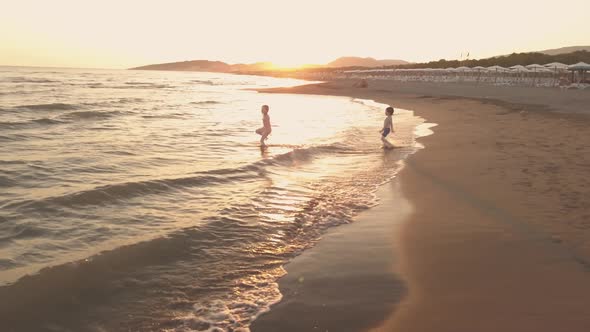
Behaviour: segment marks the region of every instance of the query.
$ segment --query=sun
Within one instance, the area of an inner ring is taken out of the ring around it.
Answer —
[[[268,68],[270,70],[282,70],[284,71],[301,69],[305,67],[306,66],[298,62],[288,62],[282,61],[280,62],[273,62],[269,63]]]

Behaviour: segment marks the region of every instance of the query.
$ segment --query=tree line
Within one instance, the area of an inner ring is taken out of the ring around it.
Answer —
[[[574,51],[575,52],[553,55],[535,52],[525,53],[515,53],[505,56],[500,56],[483,59],[450,60],[442,59],[425,63],[419,63],[395,66],[389,66],[383,68],[442,68],[466,66],[471,67],[479,66],[486,67],[496,65],[504,67],[509,67],[517,65],[544,64],[555,62],[567,64],[574,64],[580,62],[590,63],[590,52],[584,50]]]

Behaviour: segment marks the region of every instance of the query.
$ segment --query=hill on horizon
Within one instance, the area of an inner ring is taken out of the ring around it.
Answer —
[[[130,68],[132,70],[160,70],[183,71],[203,71],[224,72],[228,73],[235,72],[251,72],[266,71],[273,67],[273,64],[269,62],[261,62],[250,64],[229,64],[220,61],[200,60],[187,61],[147,65],[138,67]],[[341,57],[325,65],[305,65],[301,68],[325,68],[354,67],[380,67],[385,66],[409,64],[409,62],[402,60],[377,60],[373,58],[351,57]]]
[[[351,56],[341,57],[324,65],[306,65],[300,69],[314,70],[322,68],[332,70],[339,68],[347,68],[352,67],[361,68],[392,67],[419,68],[432,67],[436,68],[457,67],[462,65],[473,66],[480,65],[485,66],[496,65],[509,66],[517,64],[527,65],[532,63],[563,62],[569,64],[580,61],[589,62],[590,46],[571,46],[534,52],[516,53],[477,60],[475,59],[461,61],[457,60],[441,60],[424,63],[413,63],[402,60],[390,59],[378,60],[371,57],[355,57]],[[261,62],[250,64],[229,64],[220,61],[200,60],[188,61],[154,64],[132,68],[130,70],[159,70],[182,71],[200,71],[234,73],[252,73],[276,71],[271,62]]]
[[[220,61],[198,60],[193,60],[191,61],[174,62],[170,63],[154,64],[143,66],[131,68],[129,69],[134,70],[160,70],[183,71],[205,71],[226,72],[230,72],[232,68],[229,64]]]
[[[541,51],[538,52],[541,53],[549,55],[556,55],[575,52],[578,51],[586,51],[590,52],[590,46],[571,46],[567,47],[563,47],[554,49],[550,49]]]

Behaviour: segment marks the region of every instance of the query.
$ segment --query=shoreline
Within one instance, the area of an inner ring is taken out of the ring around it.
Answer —
[[[376,326],[377,322],[385,320],[407,293],[406,284],[393,272],[394,266],[399,264],[393,245],[397,236],[396,228],[400,226],[412,211],[412,207],[401,193],[398,182],[392,181],[380,186],[377,192],[380,201],[378,205],[362,212],[354,218],[354,222],[329,229],[315,246],[305,251],[290,261],[285,267],[287,274],[280,279],[279,283],[283,299],[271,307],[270,311],[260,315],[250,327],[252,331],[337,331],[348,332],[364,330]],[[391,212],[394,205],[395,213]]]
[[[480,86],[464,93],[430,85],[400,87],[396,82],[370,81],[368,89],[351,88],[353,82],[344,80],[287,88],[260,90],[266,92],[335,95],[366,99],[411,110],[428,121],[436,123],[435,135],[419,139],[427,148],[409,157],[404,168],[393,182],[399,183],[402,193],[417,209],[400,227],[398,243],[393,243],[400,256],[399,273],[408,286],[408,295],[398,303],[387,319],[373,322],[371,331],[587,331],[590,321],[590,274],[590,208],[582,197],[590,197],[590,182],[585,178],[590,152],[590,118],[583,107],[590,101],[590,93],[582,91],[556,98],[557,91],[547,92],[541,89],[522,91],[496,89]],[[302,319],[297,314],[282,311],[281,321]],[[273,308],[258,320],[272,320],[277,311]],[[514,92],[503,96],[498,94],[503,91]],[[288,293],[282,301],[289,301]],[[323,287],[332,287],[328,281]]]

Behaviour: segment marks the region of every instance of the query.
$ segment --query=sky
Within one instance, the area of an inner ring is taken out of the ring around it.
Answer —
[[[203,59],[234,63],[273,62],[281,66],[294,66],[304,64],[323,64],[342,56],[357,56],[418,62],[442,59],[457,59],[469,52],[472,59],[512,53],[590,44],[590,0],[535,1],[529,0],[498,0],[494,1],[460,0],[431,1],[415,0],[365,0],[359,1],[305,0],[289,1],[273,0],[178,0],[156,1],[114,0],[87,1],[83,0],[1,0],[0,21],[0,65],[51,66],[101,68],[126,68],[148,64]]]

